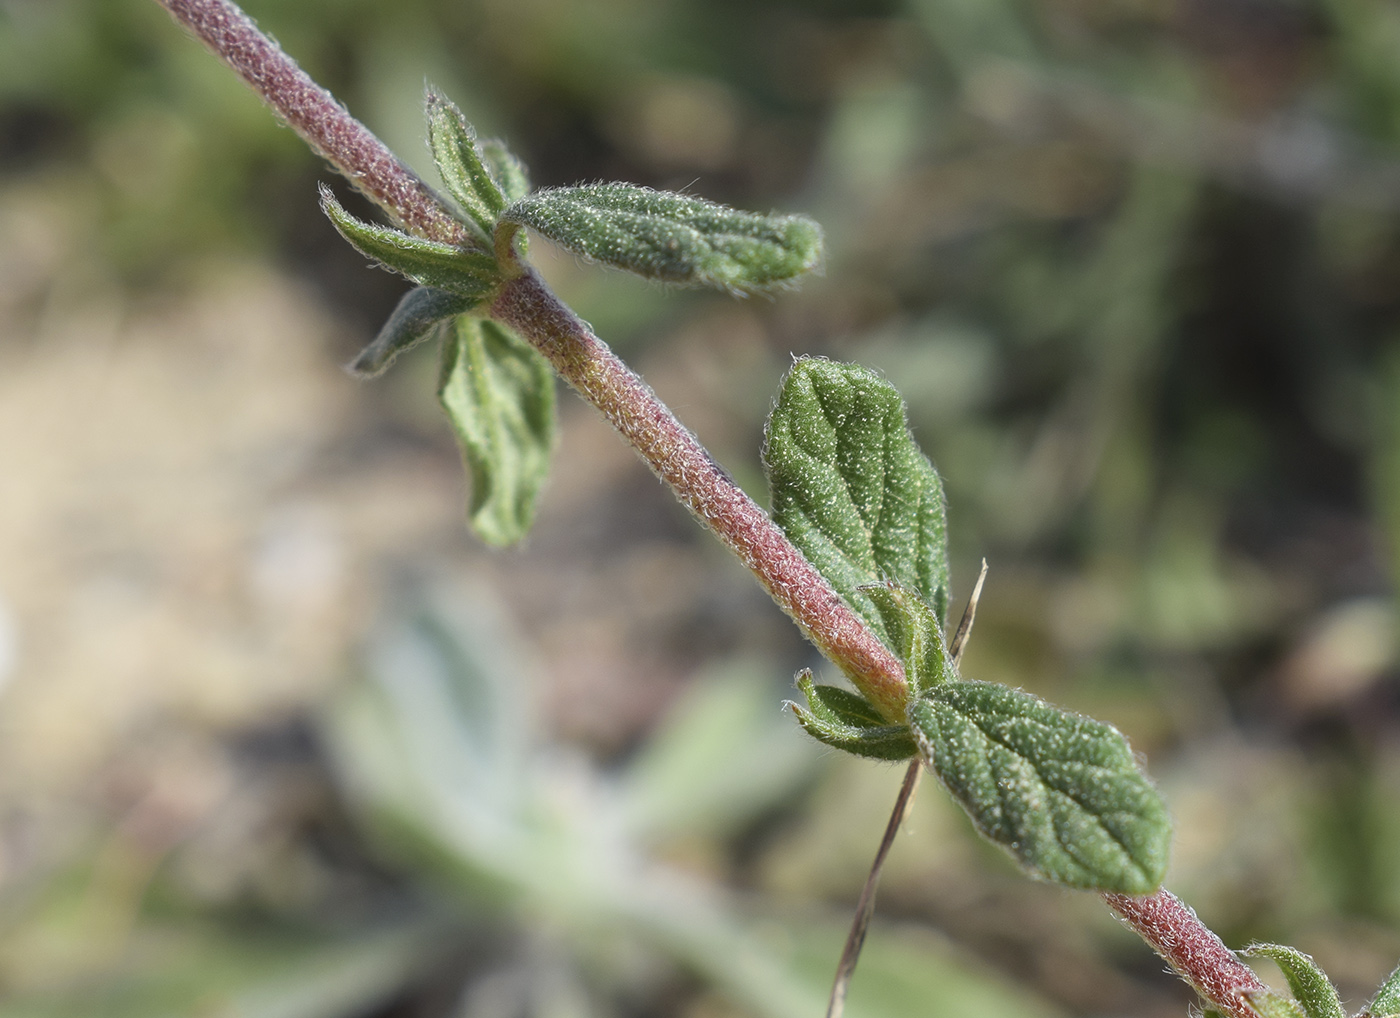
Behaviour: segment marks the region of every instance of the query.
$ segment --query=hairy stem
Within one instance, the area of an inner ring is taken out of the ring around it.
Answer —
[[[531,269],[504,284],[490,314],[511,326],[547,357],[558,372],[612,423],[682,502],[724,542],[757,577],[766,590],[823,652],[840,665],[864,693],[892,720],[902,721],[908,691],[901,665],[759,506],[717,465],[701,444],[638,377],[562,303]]]
[[[531,270],[505,283],[491,311],[535,344],[584,397],[598,407],[662,479],[747,564],[770,594],[824,652],[842,665],[883,711],[900,716],[907,689],[901,665],[752,500],[737,487],[652,392],[546,288]],[[454,219],[430,188],[306,74],[230,0],[156,0],[231,68],[320,154],[407,229],[431,239],[454,244],[468,243],[466,228]],[[1258,1018],[1245,996],[1264,988],[1256,976],[1180,901],[1164,890],[1142,898],[1105,894],[1109,905],[1183,977],[1230,1018]]]
[[[1258,1018],[1258,1014],[1248,1001],[1248,995],[1267,990],[1258,976],[1231,951],[1216,934],[1203,924],[1192,909],[1165,889],[1151,895],[1138,897],[1109,893],[1102,895],[1109,907],[1165,959],[1176,973],[1189,983],[1227,1018]]]
[[[377,137],[343,108],[328,91],[316,84],[274,41],[262,33],[238,5],[227,0],[157,0],[176,20],[191,31],[233,70],[316,151],[359,189],[406,228],[425,237],[450,244],[469,243],[467,230],[454,218],[428,186],[408,168]]]

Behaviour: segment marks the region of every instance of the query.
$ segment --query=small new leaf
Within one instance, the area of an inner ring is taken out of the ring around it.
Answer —
[[[417,237],[389,228],[366,223],[349,214],[338,202],[328,188],[321,185],[321,207],[341,235],[353,246],[367,257],[415,282],[475,299],[483,297],[497,282],[496,262],[491,255]]]
[[[495,228],[498,216],[508,203],[505,192],[489,169],[474,132],[455,105],[434,89],[429,88],[425,101],[430,149],[445,186],[484,238],[490,237]]]
[[[891,641],[891,648],[903,663],[912,698],[935,685],[957,678],[957,673],[943,643],[939,621],[932,610],[917,594],[889,583],[861,587],[861,592],[871,599],[880,615]]]
[[[821,264],[823,236],[817,223],[803,216],[763,215],[739,211],[704,200],[623,183],[611,183],[541,190],[512,203],[501,216],[501,231],[527,225],[577,254],[648,277],[682,285],[708,286],[740,294],[780,287]]]
[[[1271,958],[1283,972],[1295,1000],[1307,1018],[1347,1018],[1337,990],[1312,957],[1288,946],[1273,944],[1254,944],[1243,952],[1247,956],[1261,956]]]
[[[1261,1018],[1307,1018],[1302,1006],[1292,999],[1269,990],[1264,990],[1244,994],[1249,1005]]]
[[[530,191],[529,177],[524,164],[507,149],[503,142],[495,139],[487,139],[478,142],[478,146],[494,180],[502,191],[507,204],[516,202],[525,197]]]
[[[816,739],[835,748],[858,755],[886,760],[903,760],[914,756],[917,749],[907,726],[889,724],[872,705],[856,694],[838,687],[814,684],[810,671],[805,671],[798,677],[797,684],[809,704],[806,709],[791,700],[786,702],[804,729]]]
[[[444,343],[439,398],[453,425],[472,482],[468,518],[473,529],[486,543],[501,547],[521,540],[528,532],[534,517],[537,496],[547,475],[555,432],[554,374],[546,359],[502,324],[465,315],[458,317]]]
[[[1400,967],[1397,967],[1384,982],[1365,1012],[1374,1018],[1390,1018],[1400,1014]]]
[[[892,650],[898,652],[896,642],[867,588],[887,581],[915,594],[931,607],[940,628],[944,625],[948,598],[948,571],[944,500],[940,477],[916,445],[907,427],[903,400],[891,385],[864,367],[815,358],[799,359],[786,377],[766,427],[763,457],[771,492],[772,515],[788,537]]]
[[[369,378],[382,374],[397,356],[430,336],[443,321],[470,310],[477,302],[458,294],[430,287],[418,287],[406,293],[376,337],[347,367],[358,377]]]
[[[1030,874],[1073,887],[1137,895],[1155,892],[1164,876],[1171,830],[1165,804],[1140,770],[1124,737],[1114,727],[1054,707],[1026,693],[991,683],[952,681],[929,689],[910,709],[910,720],[921,754],[985,836],[1008,850]]]

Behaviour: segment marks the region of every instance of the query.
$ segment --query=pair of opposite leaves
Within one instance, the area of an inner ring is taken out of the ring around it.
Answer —
[[[1140,894],[1156,890],[1165,868],[1171,826],[1164,806],[1118,731],[1005,686],[961,680],[941,637],[948,606],[947,540],[941,481],[908,432],[903,401],[892,385],[862,367],[805,357],[788,374],[768,423],[764,452],[775,522],[903,663],[910,688],[901,716],[885,716],[857,693],[800,679],[808,704],[791,706],[806,731],[838,749],[888,760],[921,755],[986,836],[1007,849],[1031,874],[1071,886]],[[529,227],[581,256],[668,282],[748,293],[781,287],[821,263],[822,231],[807,217],[743,213],[692,197],[617,183],[531,191],[523,167],[497,142],[480,142],[452,103],[430,91],[427,102],[429,144],[467,240],[455,247],[356,220],[323,188],[322,207],[343,236],[368,257],[418,283],[351,368],[361,375],[377,375],[401,352],[435,334],[443,337],[439,397],[456,431],[471,478],[470,523],[492,545],[509,545],[527,534],[554,441],[554,376],[544,356],[488,314],[501,284],[520,271],[521,227]]]

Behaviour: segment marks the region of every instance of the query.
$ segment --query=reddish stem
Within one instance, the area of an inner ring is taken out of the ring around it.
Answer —
[[[378,138],[344,109],[329,92],[315,83],[273,40],[263,34],[237,5],[226,0],[156,0],[233,70],[320,155],[405,227],[425,237],[451,244],[470,243],[466,228],[452,216],[428,186],[402,163]]]
[[[512,326],[547,357],[561,376],[602,412],[684,504],[722,540],[758,578],[766,590],[824,653],[831,657],[893,722],[902,723],[908,694],[902,666],[755,502],[717,465],[706,450],[642,381],[562,303],[531,269],[505,283],[491,309],[492,316]]]
[[[904,702],[906,687],[902,667],[754,502],[737,487],[645,384],[548,290],[531,270],[505,283],[492,311],[537,346],[572,385],[599,408],[681,500],[721,538],[759,578],[765,588],[823,651],[842,664],[887,713]],[[465,227],[453,218],[429,187],[307,75],[234,4],[225,0],[156,0],[233,69],[318,152],[403,225],[426,238],[457,244],[469,242]],[[1106,894],[1104,900],[1189,982],[1229,1018],[1259,1018],[1245,998],[1265,987],[1183,903],[1166,891],[1139,898]]]
[[[1258,1014],[1248,1002],[1249,995],[1265,991],[1266,987],[1254,972],[1237,957],[1216,934],[1203,924],[1192,909],[1165,889],[1151,895],[1138,897],[1109,893],[1102,895],[1109,906],[1171,965],[1175,971],[1228,1018],[1258,1018]]]

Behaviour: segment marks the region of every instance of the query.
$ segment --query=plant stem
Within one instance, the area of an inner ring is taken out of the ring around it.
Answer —
[[[752,500],[742,492],[652,392],[529,270],[504,284],[491,312],[518,330],[549,358],[559,372],[607,417],[678,497],[730,547],[819,648],[840,664],[882,710],[900,719],[907,688],[901,665]],[[428,186],[307,75],[230,0],[156,0],[231,68],[320,154],[406,228],[425,237],[451,244],[469,243],[468,235]],[[1174,969],[1230,1018],[1258,1018],[1245,999],[1264,985],[1189,908],[1165,890],[1142,898],[1105,894],[1108,905],[1171,964]]]
[[[1258,976],[1231,951],[1216,934],[1203,924],[1192,909],[1164,888],[1151,895],[1139,897],[1110,893],[1102,895],[1109,907],[1163,957],[1175,971],[1228,1018],[1258,1018],[1258,1014],[1248,1001],[1248,995],[1267,990]]]
[[[674,494],[739,557],[772,597],[818,647],[833,660],[892,722],[903,723],[908,690],[901,664],[754,501],[734,483],[696,439],[642,381],[555,296],[533,270],[504,282],[490,314],[512,327],[548,358],[560,375],[607,418]]]
[[[343,108],[328,91],[315,83],[274,41],[262,33],[238,5],[227,0],[157,0],[174,18],[192,32],[233,70],[319,154],[404,227],[429,239],[457,245],[471,243],[467,230],[454,218],[428,186],[401,162],[377,137]]]
[[[715,463],[704,448],[623,362],[553,295],[533,271],[527,271],[505,283],[491,312],[540,349],[565,379],[606,416],[677,496],[754,572],[766,590],[823,652],[832,658],[892,721],[902,722],[907,689],[902,666],[756,504]],[[226,0],[157,0],[233,69],[316,150],[409,229],[433,240],[467,243],[466,231],[445,209],[431,190],[326,91],[316,84],[234,4]]]

